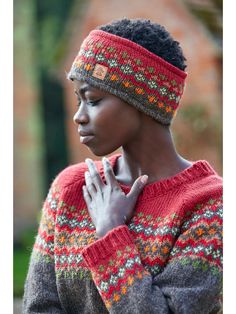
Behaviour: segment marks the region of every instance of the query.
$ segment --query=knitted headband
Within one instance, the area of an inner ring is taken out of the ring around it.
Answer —
[[[152,117],[159,122],[163,124],[169,125],[176,112],[181,97],[184,89],[184,82],[187,74],[183,71],[162,59],[141,46],[127,39],[99,30],[93,30],[85,39],[82,44],[79,52],[73,63],[69,74],[69,78],[84,81],[93,86],[117,96],[137,109]]]

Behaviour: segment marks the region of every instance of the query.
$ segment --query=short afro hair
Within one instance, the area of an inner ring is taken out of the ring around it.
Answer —
[[[182,70],[185,70],[186,66],[185,62],[186,58],[184,57],[182,49],[180,46],[179,42],[173,39],[168,31],[162,26],[149,20],[145,19],[131,19],[123,18],[125,19],[115,20],[110,23],[97,27],[97,29],[128,39],[136,43],[145,48],[156,55],[162,58],[171,64]]]

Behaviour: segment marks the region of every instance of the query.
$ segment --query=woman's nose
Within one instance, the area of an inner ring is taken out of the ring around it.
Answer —
[[[73,118],[74,123],[77,124],[85,124],[89,122],[89,117],[87,112],[82,107],[81,105],[80,107],[75,114]]]

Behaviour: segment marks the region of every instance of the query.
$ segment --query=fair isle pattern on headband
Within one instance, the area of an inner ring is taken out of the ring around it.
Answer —
[[[168,125],[176,113],[184,88],[184,83],[187,73],[179,69],[135,43],[127,39],[99,30],[93,30],[83,42],[80,50],[73,63],[71,70],[69,74],[69,78],[84,81],[96,87],[111,93],[119,97],[139,110],[145,113],[161,123]]]

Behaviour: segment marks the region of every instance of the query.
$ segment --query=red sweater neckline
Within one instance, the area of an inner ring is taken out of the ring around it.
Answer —
[[[153,195],[157,196],[158,195],[163,194],[172,189],[178,189],[181,185],[194,182],[199,180],[200,178],[209,176],[210,175],[218,175],[215,171],[206,160],[199,160],[194,162],[193,162],[191,166],[187,168],[173,176],[164,179],[159,181],[156,181],[146,185],[143,190],[142,194],[148,195],[149,198]],[[113,169],[115,166],[118,159],[121,155],[120,153],[112,155],[107,159],[109,159]],[[120,183],[122,190],[127,193],[130,191],[131,187]],[[104,179],[103,170],[101,174]]]

